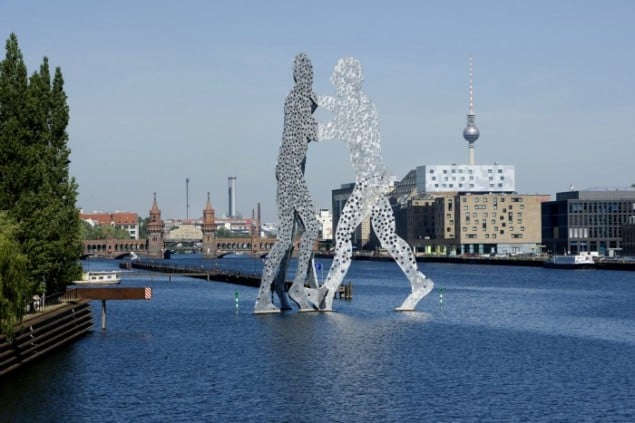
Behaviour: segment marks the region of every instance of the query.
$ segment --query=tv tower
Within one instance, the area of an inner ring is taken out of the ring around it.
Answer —
[[[463,132],[463,137],[469,144],[469,156],[468,165],[474,165],[475,163],[474,143],[479,137],[480,133],[475,124],[475,114],[473,108],[473,87],[472,78],[473,74],[472,67],[472,58],[470,55],[469,60],[469,110],[467,116],[467,125]]]

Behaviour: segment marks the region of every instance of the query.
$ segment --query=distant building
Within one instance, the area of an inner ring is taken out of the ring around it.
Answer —
[[[390,197],[396,220],[397,233],[418,251],[435,254],[510,254],[533,253],[540,251],[541,239],[540,219],[541,203],[550,199],[547,195],[524,195],[515,193],[515,169],[513,165],[475,164],[475,143],[481,134],[475,124],[476,117],[473,107],[472,84],[472,62],[470,57],[469,78],[469,109],[463,137],[468,143],[468,164],[423,165],[411,170],[395,187]]]
[[[255,230],[256,224],[255,219],[249,218],[241,218],[236,217],[232,218],[215,218],[215,222],[216,228],[223,228],[235,234],[241,234],[247,236],[251,234]]]
[[[623,245],[623,228],[626,226],[628,236],[632,219],[635,214],[635,189],[618,189],[616,190],[596,190],[560,192],[556,194],[556,200],[544,203],[542,207],[542,237],[543,243],[548,250],[555,254],[569,253],[574,254],[584,251],[598,251],[600,255],[611,256],[618,254],[626,247],[630,249],[630,239],[626,240],[628,245]]]
[[[320,209],[317,215],[317,219],[320,225],[320,231],[319,238],[322,240],[332,240],[333,238],[332,225],[333,227],[333,215],[329,209]]]
[[[511,193],[515,191],[515,170],[513,165],[502,165],[498,164],[488,165],[462,165],[453,164],[449,165],[437,165],[419,166],[416,170],[416,183],[417,191],[430,193],[454,191],[468,193],[501,192]]]
[[[131,239],[139,240],[139,218],[137,213],[127,212],[115,212],[111,213],[101,212],[84,213],[83,211],[80,211],[80,218],[93,226],[98,225],[109,225],[119,229],[127,230]]]
[[[333,217],[332,234],[335,235],[337,222],[339,221],[343,209],[355,186],[354,182],[353,183],[342,184],[340,188],[332,190],[332,203]],[[356,229],[352,236],[352,245],[355,247],[360,249],[365,248],[370,244],[371,238],[371,229],[370,216],[367,216]]]
[[[622,230],[622,237],[623,235],[622,244],[622,255],[624,256],[635,257],[635,216],[630,216],[627,223],[623,225]]]

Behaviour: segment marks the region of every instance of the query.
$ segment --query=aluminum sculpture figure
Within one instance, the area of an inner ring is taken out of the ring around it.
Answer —
[[[402,269],[411,284],[411,293],[397,309],[398,311],[414,310],[418,302],[433,289],[433,282],[418,271],[416,260],[410,246],[395,233],[395,218],[390,204],[386,196],[390,189],[391,181],[382,159],[378,119],[374,104],[361,90],[363,80],[362,67],[356,58],[342,58],[336,64],[331,80],[336,90],[336,97],[317,97],[318,105],[333,112],[333,120],[318,127],[318,140],[343,140],[347,144],[356,178],[354,190],[344,207],[336,229],[335,240],[335,255],[324,285],[328,290],[322,305],[322,310],[331,311],[333,299],[349,268],[352,255],[351,237],[357,226],[370,214],[373,229],[381,244]]]
[[[323,298],[326,289],[305,288],[304,284],[309,273],[313,246],[319,232],[319,226],[310,194],[304,178],[304,172],[308,142],[316,140],[317,123],[312,115],[316,107],[315,97],[312,91],[313,71],[310,60],[306,54],[300,53],[295,57],[293,75],[295,84],[285,101],[283,135],[276,167],[277,193],[276,202],[278,211],[279,225],[276,243],[269,253],[264,267],[254,313],[272,313],[281,311],[272,301],[272,283],[282,309],[290,309],[284,290],[286,269],[293,246],[295,227],[302,232],[297,260],[298,264],[294,280],[289,292],[291,299],[299,305],[301,311],[317,310]]]

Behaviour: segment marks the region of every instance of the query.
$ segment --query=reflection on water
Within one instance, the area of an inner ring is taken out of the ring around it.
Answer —
[[[409,284],[394,263],[353,262],[348,278],[354,283],[353,301],[335,301],[336,313],[292,313],[252,316],[257,289],[185,278],[129,273],[121,286],[153,286],[153,300],[108,302],[108,331],[96,330],[86,337],[4,381],[0,387],[0,421],[439,421],[542,420],[633,421],[635,414],[635,314],[635,273],[598,271],[581,272],[544,269],[437,264],[423,265],[422,270],[436,282],[436,290],[420,302],[418,312],[392,312],[408,294]],[[207,266],[226,266],[258,273],[260,260],[236,259],[220,263],[189,257],[184,259]],[[97,322],[101,305],[96,301],[92,308]],[[112,266],[113,262],[92,262],[91,266]],[[234,298],[239,291],[239,310],[236,314]]]

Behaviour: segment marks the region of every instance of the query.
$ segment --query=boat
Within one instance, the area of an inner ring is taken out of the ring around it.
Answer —
[[[561,255],[553,255],[549,260],[545,261],[544,266],[550,268],[575,269],[586,269],[595,268],[596,264],[595,259],[599,257],[598,253],[585,251],[574,255],[567,254]]]
[[[96,285],[119,284],[121,281],[120,272],[114,271],[90,271],[86,272],[83,272],[81,280],[77,280],[72,282],[74,284],[81,284],[85,285],[87,284]]]

